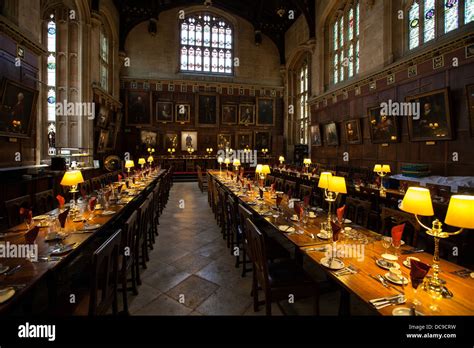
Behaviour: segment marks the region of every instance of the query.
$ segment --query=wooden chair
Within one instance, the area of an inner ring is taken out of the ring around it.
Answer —
[[[148,252],[148,248],[150,236],[151,228],[152,221],[151,208],[151,198],[149,195],[145,200],[139,207],[137,211],[138,217],[138,230],[136,246],[135,255],[135,263],[137,280],[137,284],[141,286],[140,269],[140,265],[146,270],[146,263],[149,259]]]
[[[57,204],[56,203],[57,201],[54,195],[53,189],[41,192],[35,194],[34,199],[34,213],[38,215],[41,214],[51,211],[56,208]]]
[[[200,187],[201,192],[204,192],[205,189],[206,191],[208,186],[207,177],[204,177],[202,173],[202,169],[201,166],[197,165],[198,183],[199,189]]]
[[[91,179],[92,192],[93,191],[97,191],[101,189],[102,187],[102,183],[100,177],[95,177]]]
[[[136,258],[135,254],[138,249],[138,212],[134,211],[130,216],[125,223],[121,240],[121,264],[120,275],[122,287],[121,289],[123,293],[123,305],[124,311],[127,315],[129,314],[127,293],[130,289],[136,296],[138,293],[137,284],[136,265],[135,267]],[[131,274],[131,288],[128,288],[128,284],[129,280],[128,277],[129,271]]]
[[[279,306],[279,301],[288,300],[288,295],[293,294],[296,299],[314,297],[314,314],[319,316],[319,290],[317,285],[295,261],[290,259],[269,264],[266,249],[266,238],[249,218],[246,223],[248,235],[247,236],[250,253],[253,259],[253,275],[252,290],[254,306],[254,311],[258,311],[259,305],[265,303],[266,315],[271,316],[271,303],[276,301]],[[264,292],[264,302],[259,302],[258,293],[259,284]]]
[[[271,186],[275,181],[275,177],[272,175],[267,175],[266,178],[265,185],[267,186]]]
[[[390,235],[391,228],[396,225],[399,225],[405,223],[406,225],[403,234],[403,240],[409,245],[416,247],[418,243],[418,237],[420,233],[421,228],[419,224],[418,224],[414,215],[410,214],[397,210],[385,207],[383,207],[381,214],[381,226],[380,233],[383,235]]]
[[[11,200],[5,201],[5,205],[8,219],[8,223],[9,227],[12,227],[18,225],[23,222],[20,213],[20,208],[30,209],[32,208],[31,195],[26,195]]]
[[[239,246],[240,241],[240,237],[238,227],[238,206],[235,199],[232,195],[228,195],[226,202],[226,214],[227,216],[226,221],[228,224],[228,228],[227,245],[230,249],[231,255],[235,254],[234,248]],[[238,259],[238,253],[237,256]]]
[[[346,205],[345,218],[350,219],[355,223],[367,228],[368,226],[369,218],[371,210],[371,201],[365,201],[351,197],[347,197],[345,204]]]
[[[284,185],[283,191],[285,194],[289,192],[290,188],[291,189],[292,195],[293,197],[297,195],[296,187],[296,183],[295,181],[285,180]]]
[[[79,189],[84,191],[88,195],[92,193],[92,188],[91,181],[89,180],[85,180],[84,182],[80,184]]]
[[[298,198],[302,200],[303,201],[306,196],[310,196],[310,200],[309,204],[312,205],[314,200],[313,197],[313,188],[310,186],[305,185],[301,184],[299,187]]]
[[[226,211],[226,205],[227,195],[228,195],[224,187],[220,186],[219,188],[218,186],[218,201],[219,205],[218,209],[219,215],[219,221],[221,222],[220,226],[221,228],[221,232],[223,236],[223,239],[226,239],[229,233],[229,227],[227,219],[226,221],[227,216]]]
[[[285,180],[282,178],[276,178],[275,180],[276,186],[276,190],[279,191],[284,191],[284,186]]]

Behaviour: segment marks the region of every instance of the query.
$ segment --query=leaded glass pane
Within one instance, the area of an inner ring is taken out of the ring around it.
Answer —
[[[419,27],[420,23],[419,12],[419,6],[418,2],[414,2],[410,8],[409,13],[409,19],[408,23],[409,27],[409,49],[413,49],[419,46],[420,42],[419,41]]]
[[[53,53],[48,56],[47,63],[47,74],[48,86],[55,87],[56,85],[56,59]]]
[[[458,9],[459,1],[457,0],[444,0],[445,17],[444,18],[445,33],[447,33],[458,28]]]
[[[349,10],[348,21],[348,40],[352,40],[354,36],[354,27],[355,23],[354,18],[354,12],[352,8]]]
[[[467,24],[473,21],[474,21],[474,0],[465,0],[465,24]]]
[[[435,38],[435,23],[436,19],[435,12],[435,0],[424,0],[424,35],[423,39],[425,43]]]

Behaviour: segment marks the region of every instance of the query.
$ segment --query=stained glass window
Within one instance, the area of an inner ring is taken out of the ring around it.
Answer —
[[[298,125],[297,132],[297,138],[300,144],[308,144],[309,138],[309,121],[310,119],[309,114],[309,110],[307,102],[308,98],[309,81],[308,70],[308,65],[305,61],[299,71],[299,76],[300,82],[298,88],[298,92],[297,96],[299,103],[298,115],[297,120]]]
[[[334,84],[344,81],[347,78],[351,78],[359,72],[359,3],[357,2],[348,7],[340,16],[336,18],[333,24],[332,35],[333,61],[333,76],[332,80]]]
[[[192,14],[182,21],[180,25],[181,30],[180,67],[182,71],[213,73],[228,75],[233,73],[233,27],[223,19],[207,13],[204,14]]]
[[[57,30],[54,15],[51,15],[47,25],[46,36],[48,53],[46,71],[47,69],[47,84],[48,88],[47,95],[47,110],[48,130],[47,128],[48,136],[48,155],[56,155],[56,146],[55,142],[56,132],[56,73],[57,69],[56,62],[56,43],[57,35],[56,37]]]
[[[410,50],[418,47],[435,39],[439,35],[451,32],[457,29],[463,24],[467,24],[474,20],[474,0],[415,0],[408,9],[408,46]]]
[[[108,83],[109,56],[109,41],[104,27],[102,25],[100,35],[100,83],[102,88],[106,91],[108,91],[109,84]]]

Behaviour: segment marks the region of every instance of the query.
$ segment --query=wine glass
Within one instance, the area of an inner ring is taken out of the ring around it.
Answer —
[[[387,236],[383,236],[381,242],[384,249],[385,249],[385,253],[387,253],[389,248],[390,248],[392,242],[392,238]]]
[[[95,204],[89,204],[88,203],[87,208],[89,212],[88,222],[89,224],[92,223],[92,222],[94,218]]]
[[[401,240],[399,239],[396,240],[392,238],[392,243],[391,243],[392,245],[395,249],[395,254],[398,258],[398,252],[401,246]]]

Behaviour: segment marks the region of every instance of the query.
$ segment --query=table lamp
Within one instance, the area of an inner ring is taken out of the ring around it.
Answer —
[[[266,148],[264,148],[261,150],[264,156],[266,156],[268,154],[269,150]]]
[[[139,158],[138,162],[139,166],[140,164],[142,169],[143,169],[145,164],[146,164],[146,162],[145,158]]]
[[[217,159],[219,166],[219,171],[221,174],[222,170],[222,164],[224,161],[223,157],[219,156]]]
[[[238,171],[241,164],[240,160],[238,159],[234,159],[233,161],[233,165],[236,172],[236,175],[238,175]]]
[[[213,151],[213,148],[207,148],[206,151],[208,154],[209,157]]]
[[[304,164],[306,168],[306,172],[309,172],[309,168],[312,162],[311,159],[307,158],[305,158],[303,162],[303,164]]]
[[[385,195],[385,189],[383,185],[383,179],[387,174],[391,172],[390,166],[388,165],[384,165],[376,164],[373,171],[379,176],[381,177],[380,194],[383,198]]]
[[[173,155],[175,152],[175,148],[168,148],[168,151],[171,156],[173,156]]]
[[[225,157],[224,163],[226,164],[226,168],[228,171],[228,167],[230,163],[230,159],[228,157],[226,159]]]
[[[329,171],[321,173],[318,185],[319,188],[323,188],[325,191],[325,199],[328,203],[328,218],[327,218],[329,225],[331,222],[331,211],[332,203],[336,201],[338,194],[343,193],[343,194],[347,193],[346,183],[344,177],[333,176]]]
[[[134,161],[132,160],[127,160],[125,164],[125,168],[127,168],[127,171],[130,175],[130,171],[132,167],[133,168],[135,165],[134,166]]]
[[[68,192],[72,193],[73,197],[73,204],[75,208],[75,193],[78,193],[77,185],[84,182],[84,180],[81,171],[77,170],[72,170],[70,171],[66,171],[60,183],[60,185],[64,186],[68,186],[71,187],[70,191]]]
[[[282,164],[286,161],[285,160],[284,156],[279,156],[279,159],[280,165],[284,165]]]
[[[152,155],[150,155],[147,159],[147,162],[149,163],[150,167],[154,161],[154,159]]]
[[[151,155],[155,152],[155,149],[153,148],[148,148],[147,150],[150,156]]]
[[[444,239],[461,233],[464,228],[474,229],[474,220],[473,216],[474,210],[474,196],[466,195],[453,195],[450,199],[447,212],[445,219],[445,224],[461,228],[455,232],[445,232],[442,228],[443,223],[436,219],[432,222],[432,227],[425,226],[419,219],[418,216],[434,216],[434,212],[430,192],[428,188],[414,187],[409,187],[399,208],[406,212],[414,214],[418,224],[425,229],[427,234],[433,237],[435,245],[433,259],[433,276],[426,282],[424,286],[427,291],[436,298],[440,298],[443,290],[443,281],[439,279],[439,273],[440,269],[439,262],[439,245],[440,239]]]

